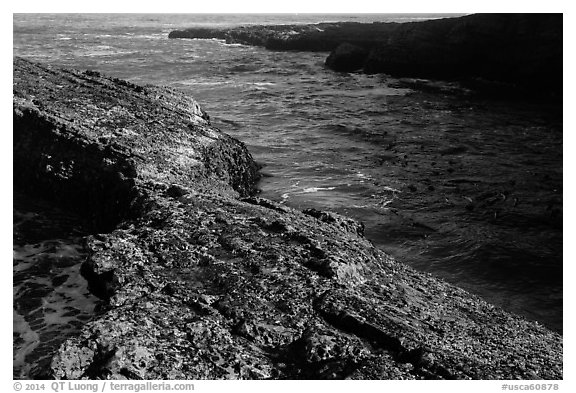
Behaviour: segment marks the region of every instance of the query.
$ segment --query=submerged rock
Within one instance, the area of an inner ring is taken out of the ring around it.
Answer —
[[[86,238],[88,257],[82,269],[93,291],[107,304],[77,335],[67,340],[53,357],[49,374],[60,379],[249,379],[305,378],[394,379],[562,379],[562,337],[542,326],[499,309],[462,290],[396,262],[364,238],[362,225],[337,214],[310,209],[304,213],[265,199],[249,195],[256,177],[256,165],[243,144],[213,128],[196,102],[177,91],[151,86],[141,87],[93,73],[58,69],[18,59],[14,61],[14,172],[31,190],[40,190],[94,218],[100,233]]]

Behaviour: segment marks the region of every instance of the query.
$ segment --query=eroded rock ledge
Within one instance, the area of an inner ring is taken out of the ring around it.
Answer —
[[[271,201],[248,195],[256,176],[256,165],[243,145],[209,125],[208,118],[195,101],[175,91],[157,87],[142,87],[91,72],[61,70],[18,59],[14,61],[14,179],[40,188],[105,223],[110,232],[90,236],[85,242],[90,255],[82,268],[95,293],[106,300],[107,306],[74,337],[68,339],[54,356],[48,376],[65,379],[127,378],[131,379],[308,378],[393,379],[443,378],[562,379],[562,336],[539,325],[503,311],[462,290],[397,263],[362,237],[363,227],[349,218],[314,210],[300,212]]]

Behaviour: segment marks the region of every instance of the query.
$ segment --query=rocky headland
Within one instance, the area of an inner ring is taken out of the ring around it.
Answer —
[[[42,377],[65,379],[324,379],[563,379],[562,336],[540,325],[504,311],[460,289],[399,263],[375,247],[363,236],[363,225],[338,214],[313,210],[298,211],[252,194],[258,167],[244,145],[210,125],[209,117],[192,98],[169,88],[136,85],[91,71],[64,70],[15,58],[14,65],[13,125],[14,183],[30,193],[39,193],[83,214],[92,225],[94,233],[84,241],[88,256],[81,269],[93,292],[106,303],[78,334],[67,339],[54,355],[50,367]]]
[[[497,94],[506,94],[512,90],[550,97],[561,97],[562,92],[563,42],[563,14],[476,14],[467,16],[406,23],[323,23],[311,25],[244,26],[225,29],[211,29],[197,28],[174,31],[169,34],[169,38],[211,38],[224,39],[228,42],[262,46],[272,50],[332,51],[326,60],[326,67],[342,72],[361,71],[368,73],[383,73],[398,77],[425,78],[461,81],[469,87]]]

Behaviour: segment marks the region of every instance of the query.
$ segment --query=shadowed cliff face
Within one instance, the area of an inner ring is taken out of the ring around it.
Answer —
[[[384,41],[374,47],[366,59],[363,69],[369,73],[386,73],[398,76],[412,76],[451,79],[482,78],[486,80],[508,82],[516,86],[544,89],[561,93],[562,87],[562,14],[511,14],[501,15],[481,14],[458,18],[432,21],[402,25]]]
[[[385,73],[393,76],[463,80],[470,86],[487,90],[490,86],[481,80],[502,82],[507,83],[493,89],[517,89],[561,96],[562,86],[562,14],[479,14],[461,17],[406,23],[328,23],[313,25],[259,26],[249,26],[226,29],[191,29],[171,32],[169,38],[214,38],[225,39],[230,42],[262,46],[274,50],[332,51],[325,63],[330,69],[347,72],[361,70],[367,73]]]
[[[106,218],[108,232],[86,237],[87,260],[81,268],[93,292],[103,299],[105,307],[74,336],[65,341],[53,358],[48,374],[55,378],[203,379],[332,378],[373,379],[469,378],[532,379],[562,379],[562,336],[497,308],[464,291],[402,265],[372,246],[363,236],[363,225],[337,214],[312,210],[301,212],[261,198],[247,196],[256,177],[255,164],[243,145],[208,125],[207,116],[194,101],[175,91],[156,87],[141,87],[92,73],[55,69],[17,59],[14,63],[14,138],[15,174],[90,216]]]

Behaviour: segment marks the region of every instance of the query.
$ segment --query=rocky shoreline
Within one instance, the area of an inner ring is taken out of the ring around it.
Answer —
[[[362,225],[344,216],[315,210],[298,211],[253,195],[259,169],[244,145],[211,126],[208,116],[192,98],[169,88],[141,86],[88,71],[64,70],[15,58],[14,65],[14,182],[30,192],[40,192],[83,214],[93,227],[93,235],[86,238],[87,259],[81,268],[92,289],[106,304],[78,335],[67,339],[54,356],[49,370],[39,377],[68,379],[562,379],[562,336],[544,327],[504,311],[460,289],[397,262],[364,239]]]
[[[498,95],[529,92],[533,95],[561,98],[562,93],[563,41],[562,14],[476,14],[461,17],[404,23],[361,23],[349,22],[296,25],[245,26],[218,29],[196,28],[172,31],[168,38],[210,38],[223,39],[230,43],[261,46],[271,50],[326,51],[331,52],[326,61],[326,66],[336,71],[348,72],[359,71],[371,74],[382,73],[398,77],[427,78],[459,81],[477,90]]]

